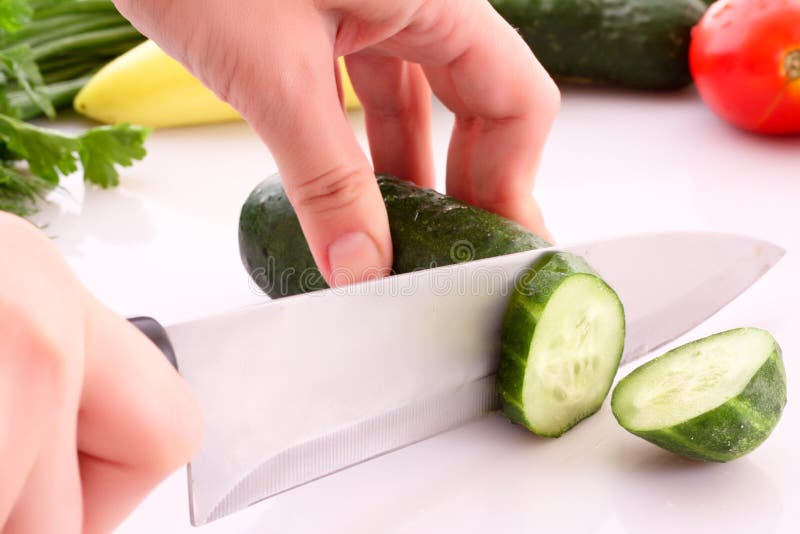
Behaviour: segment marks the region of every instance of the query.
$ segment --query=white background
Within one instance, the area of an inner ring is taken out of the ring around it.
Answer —
[[[800,460],[800,408],[796,396],[800,382],[800,138],[765,139],[736,131],[714,118],[692,91],[653,95],[571,88],[564,92],[563,109],[548,143],[536,190],[551,230],[560,244],[636,232],[675,229],[701,229],[743,233],[773,241],[789,250],[786,258],[745,294],[677,343],[728,328],[751,325],[770,329],[782,346],[789,382],[789,404],[772,438],[750,456],[728,464],[704,464],[678,459],[624,432],[614,421],[607,406],[559,440],[538,439],[495,415],[271,499],[199,530],[189,526],[185,474],[181,471],[159,486],[118,531],[122,533],[166,532],[235,533],[581,532],[586,533],[800,532]],[[158,131],[149,139],[147,159],[122,173],[123,186],[113,190],[84,189],[77,178],[68,179],[67,193],[38,217],[84,282],[104,301],[124,315],[150,314],[167,323],[238,307],[264,298],[254,292],[239,261],[236,234],[239,207],[253,186],[276,169],[271,157],[244,123]],[[443,190],[445,157],[452,117],[438,105],[434,109],[434,140],[439,187]],[[360,141],[366,143],[362,114],[349,114]],[[66,130],[83,124],[65,121]]]

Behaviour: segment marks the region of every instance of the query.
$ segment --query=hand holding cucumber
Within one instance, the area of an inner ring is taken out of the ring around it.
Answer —
[[[425,186],[434,184],[429,125],[431,89],[456,115],[448,161],[447,184],[450,195],[508,217],[547,237],[539,209],[530,195],[541,150],[558,108],[559,98],[555,85],[517,33],[484,0],[391,2],[342,0],[337,2],[262,0],[198,3],[187,0],[171,2],[116,0],[123,14],[244,116],[272,150],[313,255],[324,277],[330,282],[333,270],[345,269],[358,280],[376,268],[387,271],[393,260],[387,215],[370,163],[359,147],[345,117],[337,93],[336,56],[345,56],[353,85],[363,105],[375,171],[395,174]]]

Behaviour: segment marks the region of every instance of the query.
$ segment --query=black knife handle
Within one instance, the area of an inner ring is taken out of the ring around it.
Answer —
[[[139,330],[156,345],[173,367],[178,371],[178,366],[173,346],[165,329],[158,321],[150,317],[142,316],[130,318],[127,320]]]

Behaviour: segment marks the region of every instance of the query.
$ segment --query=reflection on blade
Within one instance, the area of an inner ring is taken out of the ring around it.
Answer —
[[[588,248],[585,252],[585,257],[618,294],[624,305],[627,325],[625,349],[621,363],[629,362],[652,351],[697,326],[748,288],[775,264],[786,253],[782,248],[764,241],[737,235],[705,233],[671,233],[656,235],[643,235],[605,242],[602,247]]]

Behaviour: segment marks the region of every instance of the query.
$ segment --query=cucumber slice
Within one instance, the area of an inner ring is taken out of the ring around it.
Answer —
[[[510,301],[502,329],[502,349],[497,383],[504,414],[511,420],[542,436],[557,437],[599,409],[610,388],[617,370],[624,345],[625,327],[623,307],[616,294],[592,269],[582,258],[566,253],[556,253],[543,259],[523,274]]]
[[[767,438],[777,424],[786,402],[786,377],[778,344],[768,332],[754,328],[740,328],[716,334],[676,348],[636,369],[618,383],[612,395],[611,408],[619,423],[628,431],[665,449],[690,458],[723,462],[735,459],[755,449]]]

